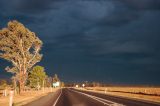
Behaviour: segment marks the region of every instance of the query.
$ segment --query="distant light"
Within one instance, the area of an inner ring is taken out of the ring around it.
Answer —
[[[80,86],[76,85],[76,89],[77,88]]]
[[[82,84],[82,87],[85,87],[85,84]]]

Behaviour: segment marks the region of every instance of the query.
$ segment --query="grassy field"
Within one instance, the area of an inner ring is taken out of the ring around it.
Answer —
[[[135,94],[142,94],[147,95],[160,96],[160,87],[155,88],[157,87],[91,87],[87,89],[93,89],[98,91],[102,91],[115,92],[132,93]]]
[[[85,89],[90,90],[96,92],[104,93],[112,95],[120,96],[125,97],[133,98],[146,100],[154,102],[159,102],[160,104],[160,87],[88,87]]]

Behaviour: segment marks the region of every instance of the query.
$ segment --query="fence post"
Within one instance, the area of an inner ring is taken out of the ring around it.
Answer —
[[[3,96],[5,96],[6,98],[7,94],[7,90],[5,90],[7,89],[3,90]]]
[[[107,91],[107,88],[105,88],[105,95]]]
[[[13,98],[14,92],[13,90],[10,91],[9,100],[9,106],[12,106],[13,102]]]

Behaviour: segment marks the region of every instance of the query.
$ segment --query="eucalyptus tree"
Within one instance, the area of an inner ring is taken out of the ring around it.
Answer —
[[[13,73],[18,77],[19,86],[20,94],[24,89],[24,88],[27,78],[29,70],[38,62],[41,60],[42,56],[42,54],[40,54],[40,52],[42,45],[42,41],[38,38],[34,32],[32,32],[22,24],[19,22],[14,20],[9,22],[8,23],[7,27],[0,30],[0,58],[2,58],[12,63],[12,65],[6,67],[6,70]]]
[[[46,81],[47,75],[45,71],[44,67],[40,66],[37,65],[36,67],[35,65],[29,73],[28,77],[29,85],[32,87],[36,88],[36,87],[40,86],[40,88],[44,87],[45,82],[46,83],[45,79]]]

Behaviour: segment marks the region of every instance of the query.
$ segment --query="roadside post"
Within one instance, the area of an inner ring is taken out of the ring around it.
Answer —
[[[106,94],[108,89],[106,87],[105,90],[105,94]]]
[[[44,92],[44,79],[43,81],[43,94]]]
[[[53,87],[50,87],[51,92],[53,92]]]
[[[10,91],[9,100],[9,106],[12,106],[13,102],[13,98],[14,92],[13,90]]]
[[[7,89],[3,90],[3,96],[5,96],[6,98],[7,94],[7,90],[5,90]]]

